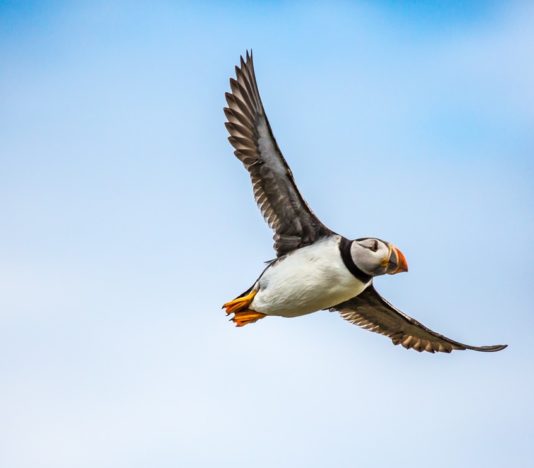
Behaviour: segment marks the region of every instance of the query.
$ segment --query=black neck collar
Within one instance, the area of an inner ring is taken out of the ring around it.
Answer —
[[[360,269],[354,262],[352,258],[350,250],[352,242],[344,237],[342,237],[339,246],[340,251],[342,259],[344,264],[351,273],[358,279],[364,283],[368,283],[372,278],[372,276],[367,274]]]

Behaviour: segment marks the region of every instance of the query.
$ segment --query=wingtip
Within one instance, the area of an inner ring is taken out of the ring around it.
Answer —
[[[240,67],[242,70],[244,66],[248,64],[253,62],[253,53],[252,49],[246,49],[244,56],[242,55],[240,55]]]
[[[502,345],[492,345],[486,346],[474,347],[468,348],[476,351],[485,352],[496,352],[501,351],[508,347],[507,343]]]
[[[509,346],[506,344],[502,344],[504,345],[494,345],[492,351],[500,351],[505,349]]]

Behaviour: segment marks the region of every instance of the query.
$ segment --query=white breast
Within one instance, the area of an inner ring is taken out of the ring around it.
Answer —
[[[270,315],[276,315],[290,317],[302,315],[333,306],[351,298],[363,291],[368,283],[363,283],[352,275],[343,263],[338,245],[341,236],[333,236],[292,252],[285,257],[268,268],[260,278],[254,287],[260,287],[250,307],[253,310]]]

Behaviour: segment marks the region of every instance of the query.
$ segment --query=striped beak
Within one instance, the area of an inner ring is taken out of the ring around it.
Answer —
[[[390,244],[390,255],[387,266],[386,271],[387,274],[396,274],[402,272],[408,272],[408,267],[406,259],[403,253],[396,247]]]

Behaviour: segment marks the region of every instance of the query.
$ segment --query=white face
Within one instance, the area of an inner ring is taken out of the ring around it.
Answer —
[[[358,239],[353,241],[351,247],[351,255],[356,266],[366,273],[372,276],[382,275],[386,273],[388,268],[388,264],[391,254],[391,249],[388,243],[379,239],[373,238],[365,238],[363,239]]]

